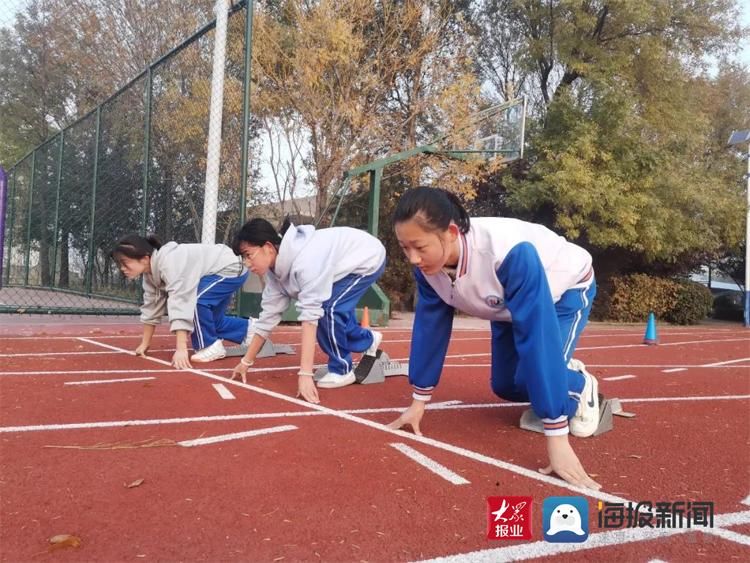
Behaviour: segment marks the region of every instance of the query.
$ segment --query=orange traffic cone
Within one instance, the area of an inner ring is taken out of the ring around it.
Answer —
[[[370,319],[369,310],[367,306],[365,306],[363,310],[361,322],[361,327],[364,328],[370,328]]]

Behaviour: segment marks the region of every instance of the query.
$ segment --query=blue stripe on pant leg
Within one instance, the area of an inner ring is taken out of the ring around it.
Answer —
[[[349,317],[349,308],[353,308],[362,293],[356,290],[360,287],[368,288],[370,284],[363,283],[364,276],[349,275],[333,284],[332,297],[323,304],[324,314],[324,323],[323,330],[318,330],[319,344],[329,357],[328,368],[331,373],[345,374],[352,370],[351,353],[348,346],[346,327]]]
[[[347,348],[353,352],[364,352],[372,345],[373,341],[372,331],[366,328],[362,328],[356,319],[356,315],[355,310],[358,303],[367,291],[382,275],[384,271],[386,262],[384,261],[375,273],[362,277],[362,284],[356,288],[354,293],[349,296],[346,304],[339,304],[338,309],[345,306],[350,315],[350,322],[347,322],[346,327]]]
[[[587,324],[593,301],[596,294],[596,283],[594,279],[588,287],[571,289],[565,292],[555,306],[561,334],[566,335],[564,353],[566,362],[571,359],[581,334]],[[585,381],[582,375],[578,371],[567,370],[570,401],[569,406],[569,413],[575,414]]]
[[[194,313],[194,330],[191,336],[192,343],[195,350],[200,350],[209,346],[215,342],[217,338],[212,311],[203,298],[211,289],[222,281],[223,277],[216,275],[209,275],[201,278],[198,286],[196,303]]]
[[[214,322],[217,338],[224,339],[239,343],[247,336],[248,320],[238,317],[225,315],[232,298],[237,290],[241,288],[247,278],[248,273],[246,272],[240,276],[224,278],[220,284],[214,286],[209,293],[202,297],[211,307],[213,314]]]
[[[333,284],[331,297],[323,303],[324,315],[322,320],[319,324],[317,333],[319,345],[329,357],[328,367],[331,373],[338,373],[345,366],[347,374],[352,368],[351,351],[365,351],[372,343],[372,333],[359,327],[354,316],[355,307],[368,288],[382,275],[385,265],[385,260],[375,273],[364,276],[351,274],[339,280]]]

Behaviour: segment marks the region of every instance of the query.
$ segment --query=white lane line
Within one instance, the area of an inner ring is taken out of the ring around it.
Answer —
[[[666,561],[659,559],[653,559],[651,560],[650,560],[646,563],[667,563]]]
[[[609,377],[601,378],[605,381],[613,381],[624,380],[633,378],[637,378],[636,377],[635,375],[628,374],[626,375]]]
[[[726,369],[750,369],[750,365],[745,366],[727,365],[717,365],[713,366],[701,365],[668,366],[661,364],[646,365],[620,364],[600,364],[586,363],[586,368],[609,368],[632,369],[659,369],[667,367],[677,367],[686,369],[695,368]],[[465,363],[455,364],[447,363],[442,367],[449,368],[491,367],[491,363]],[[391,358],[392,361],[400,361],[398,362],[408,361],[409,358]],[[448,356],[457,358],[461,356]]]
[[[108,370],[104,369],[100,370],[68,370],[45,371],[14,371],[4,372],[0,371],[0,377],[5,376],[26,376],[49,375],[77,375],[100,374],[120,374],[137,373],[141,374],[145,372],[152,373],[175,373],[182,370],[176,369],[138,369]]]
[[[241,420],[286,417],[333,415],[377,414],[382,413],[401,413],[407,408],[406,404],[396,407],[350,409],[338,411],[329,410],[301,411],[249,414],[192,417],[163,419],[142,419],[99,422],[56,424],[0,427],[0,433],[101,428],[155,425],[166,424],[178,424],[196,422],[228,421]],[[463,404],[459,400],[458,404],[427,403],[426,410],[451,410],[497,408],[517,408],[529,406],[529,403],[485,403]],[[702,401],[725,400],[739,400],[750,399],[750,395],[734,395],[732,396],[681,397],[640,398],[620,399],[624,403],[657,402]],[[243,388],[251,387],[243,384]],[[345,415],[341,417],[350,420]],[[353,418],[357,421],[364,419]]]
[[[108,374],[146,373],[179,373],[183,371],[179,369],[149,369],[97,370],[63,370],[41,371],[0,371],[0,378],[7,376],[44,376],[67,375]],[[587,368],[651,369],[676,368],[695,369],[699,368],[722,369],[750,369],[750,365],[746,366],[720,365],[715,366],[695,365],[670,366],[666,365],[655,365],[591,364],[587,363]],[[285,367],[249,368],[247,373],[256,373],[299,370],[299,366],[289,366]],[[444,364],[444,368],[492,367],[490,363],[480,364]],[[211,372],[232,372],[234,368],[213,368]],[[392,361],[408,361],[408,358],[392,358]],[[326,364],[313,366],[316,369]]]
[[[229,400],[237,399],[236,398],[229,389],[227,389],[224,385],[220,383],[215,383],[217,384],[212,384],[213,388],[215,389],[222,399]]]
[[[391,443],[390,445],[417,463],[453,484],[458,485],[470,484],[470,482],[461,476],[446,467],[405,444],[401,443]]]
[[[629,528],[591,534],[584,543],[551,543],[540,541],[512,546],[483,550],[425,560],[420,563],[496,563],[548,557],[559,554],[656,539],[693,532],[711,533],[730,540],[724,533],[729,531],[721,529],[723,527],[750,523],[750,511],[746,511],[716,515],[713,521],[718,528]],[[748,545],[749,538],[735,533],[739,538],[732,537],[731,541]]]
[[[739,359],[731,360],[713,363],[707,364],[702,365],[701,367],[713,367],[726,366],[730,364],[748,361],[750,360],[750,358],[741,358]]]
[[[2,336],[3,341],[28,340],[38,340],[42,338],[46,340],[72,340],[84,337],[95,338],[102,340],[115,339],[142,339],[142,334],[128,334],[116,335],[76,334],[78,335],[54,336],[45,335],[25,336]],[[582,334],[580,339],[616,337],[624,336],[642,338],[645,331],[632,332],[615,330],[608,332],[598,331]],[[689,336],[704,335],[713,336],[719,333],[736,334],[738,330],[728,329],[713,329],[709,332],[695,331],[666,331],[662,328],[659,332],[663,336]],[[490,339],[489,326],[478,328],[454,328],[452,332],[488,332],[485,338]],[[411,332],[412,328],[391,328],[381,327],[377,329],[386,333]],[[299,335],[301,331],[279,331],[275,330],[273,335]],[[151,339],[163,338],[175,339],[172,334],[155,334]]]
[[[101,355],[123,353],[133,356],[133,351],[122,349],[122,352],[116,351],[89,351],[67,352],[29,353],[10,353],[0,354],[0,358],[31,357],[60,356],[64,355],[65,357],[81,355]],[[660,343],[660,347],[687,345],[693,344],[747,341],[746,337],[735,339],[718,339]],[[643,348],[644,344],[640,343],[638,344],[600,346],[578,347],[575,351],[590,350],[606,350],[626,348]],[[446,358],[488,357],[491,353],[483,353],[461,354],[447,355]],[[83,337],[78,337],[75,339],[91,343],[96,342]],[[165,353],[173,349],[162,349]],[[408,360],[405,358],[398,361]],[[710,365],[703,367],[712,367]]]
[[[48,352],[26,353],[6,353],[0,354],[0,357],[5,358],[28,357],[46,357],[50,356],[63,357],[86,355],[109,355],[119,353],[112,351],[61,351],[59,352]],[[132,352],[125,351],[131,355],[133,355]]]
[[[694,344],[729,342],[746,342],[748,338],[738,338],[736,339],[722,339],[674,342],[668,343],[660,343],[658,347],[661,348],[671,346],[678,346]],[[575,352],[586,350],[607,350],[627,348],[642,348],[647,345],[640,343],[638,344],[599,346],[577,347]],[[458,354],[446,355],[446,358],[453,358],[484,357],[491,356],[491,352],[485,352],[483,353]],[[702,366],[706,368],[711,366]]]
[[[293,411],[285,412],[227,415],[190,417],[163,419],[142,419],[96,422],[38,425],[0,427],[0,434],[4,433],[48,431],[106,428],[142,426],[169,424],[180,424],[196,422],[218,422],[276,418],[312,416],[322,416],[328,413],[312,411]]]
[[[660,348],[671,346],[681,346],[693,344],[715,343],[728,342],[746,342],[748,338],[737,338],[735,339],[712,339],[676,342],[670,342],[666,343],[660,342],[658,346]],[[575,352],[582,350],[615,349],[628,348],[644,348],[645,344],[639,343],[641,344],[616,345],[608,346],[586,347],[577,347]]]
[[[679,367],[681,368],[674,368],[666,369],[662,370],[662,373],[673,373],[678,372],[687,371],[687,368]]]
[[[442,450],[522,476],[540,482],[575,492],[585,496],[608,502],[623,503],[632,502],[622,497],[604,492],[589,489],[570,484],[558,478],[541,474],[537,471],[508,462],[504,461],[464,448],[434,439],[416,435],[402,430],[391,429],[387,425],[339,411],[318,404],[314,404],[280,393],[238,381],[229,380],[209,372],[196,369],[191,369],[186,371],[205,378],[219,381],[252,391],[258,394],[284,401],[309,410],[323,413],[392,435],[397,436],[404,440],[432,446]],[[126,353],[127,350],[89,339],[80,339],[92,344]],[[152,362],[168,365],[166,361],[155,358],[146,358]],[[455,405],[442,408],[452,409],[461,407],[465,405]]]
[[[249,437],[264,435],[298,429],[292,425],[279,426],[256,430],[228,434],[190,440],[181,441],[177,444],[184,447],[191,447],[216,443]]]
[[[127,378],[111,379],[93,380],[83,381],[65,382],[64,385],[78,385],[101,384],[109,383],[130,382],[137,381],[154,380],[157,378],[153,377],[139,377],[137,378]]]

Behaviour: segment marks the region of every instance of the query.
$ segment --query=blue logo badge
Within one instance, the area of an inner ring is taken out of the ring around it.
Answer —
[[[587,541],[589,534],[589,515],[588,502],[585,497],[576,496],[572,497],[563,496],[559,497],[547,497],[543,503],[543,533],[545,541],[555,543],[581,543]]]

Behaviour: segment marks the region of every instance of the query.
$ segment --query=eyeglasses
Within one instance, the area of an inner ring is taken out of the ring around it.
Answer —
[[[253,262],[254,258],[255,258],[262,248],[262,246],[251,255],[249,255],[245,256],[245,260],[250,261],[248,262]]]

